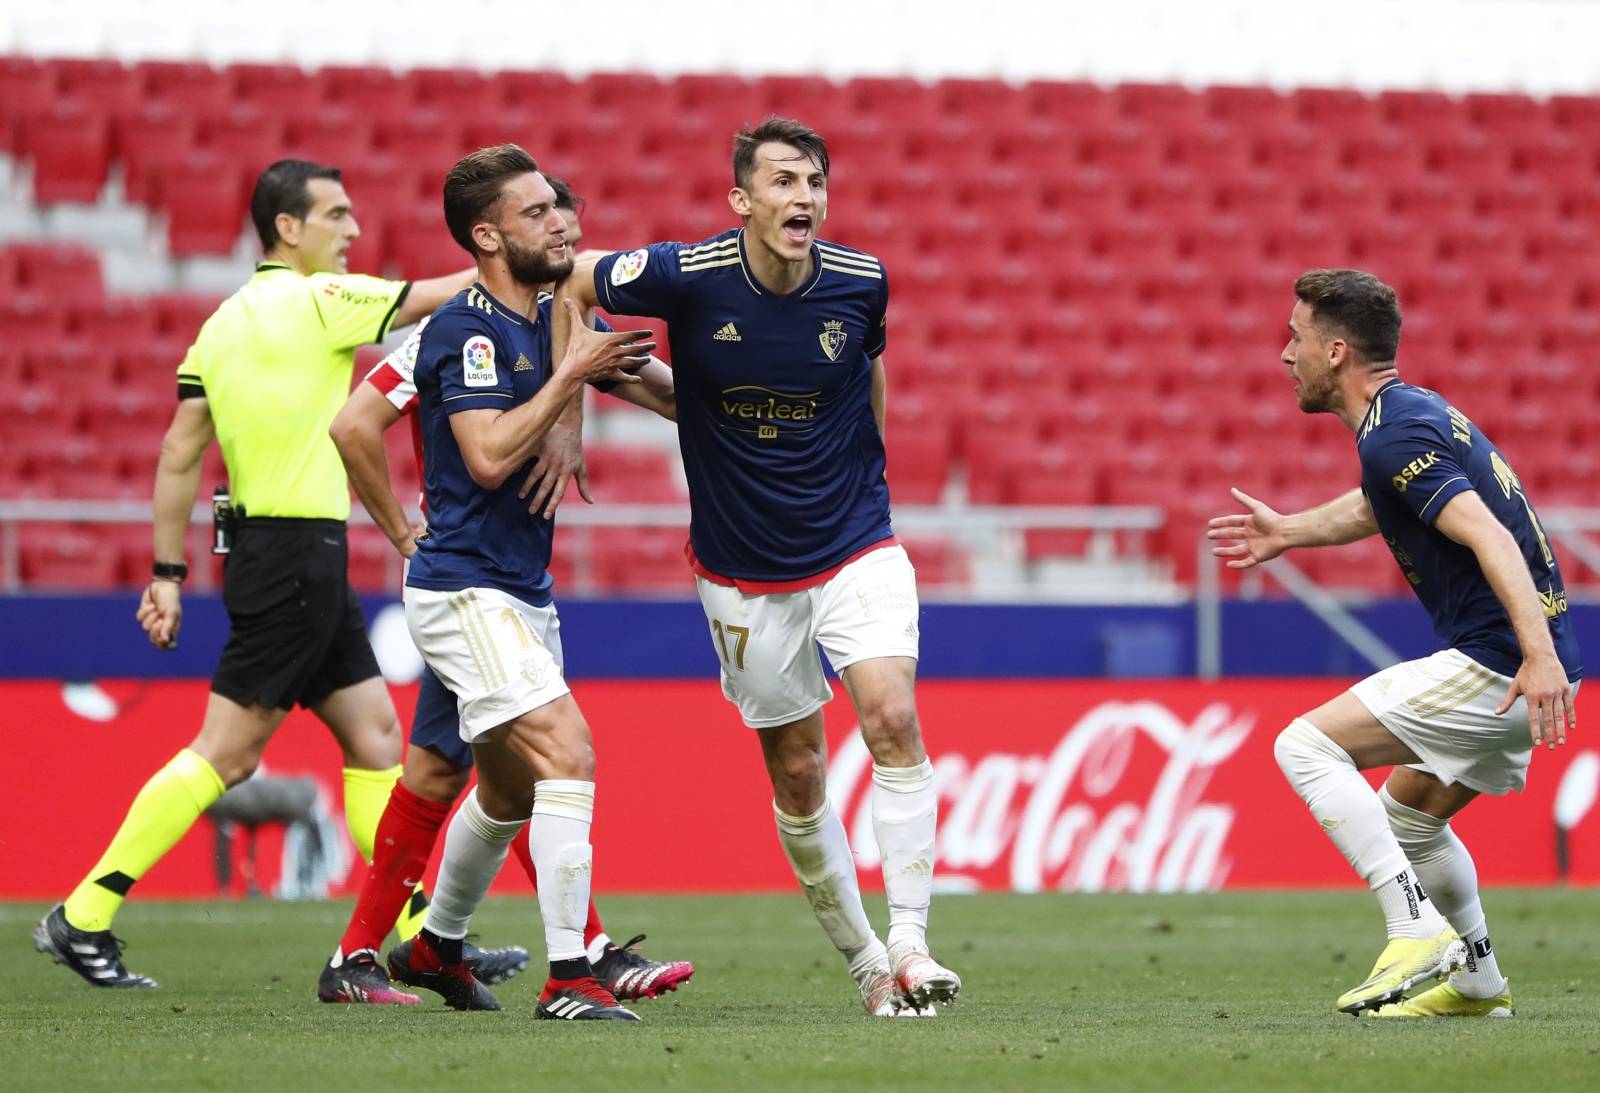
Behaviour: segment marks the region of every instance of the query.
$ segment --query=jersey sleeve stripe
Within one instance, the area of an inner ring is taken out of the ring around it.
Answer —
[[[1438,487],[1434,493],[1422,507],[1419,511],[1419,516],[1425,514],[1439,497],[1446,487],[1456,482],[1470,482],[1465,476],[1458,475],[1448,479]]]
[[[726,240],[710,243],[702,244],[692,247],[680,249],[679,254],[680,258],[686,259],[701,252],[708,252],[721,250],[729,248],[737,249],[738,242],[736,238],[731,238]]]
[[[513,400],[514,396],[511,392],[491,391],[475,391],[456,395],[448,396],[440,401],[445,402],[452,401],[464,398],[493,397],[499,397]]]
[[[823,254],[828,259],[846,263],[863,265],[876,269],[881,268],[881,263],[871,256],[852,253],[835,249],[819,242],[818,247]]]
[[[882,274],[878,272],[852,267],[837,265],[825,259],[822,263],[823,269],[870,279],[882,280]]]
[[[685,273],[738,264],[740,260],[739,255],[735,254],[729,257],[712,260],[698,260],[692,264],[687,263],[680,265],[680,272]]]
[[[390,307],[382,319],[374,336],[371,340],[373,343],[380,342],[385,338],[398,311],[407,297],[411,288],[411,282],[407,281],[402,286]]]

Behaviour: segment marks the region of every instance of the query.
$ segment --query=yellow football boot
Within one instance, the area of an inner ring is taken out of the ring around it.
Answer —
[[[1386,1005],[1365,1015],[1377,1018],[1452,1017],[1514,1017],[1514,1005],[1508,983],[1497,997],[1485,999],[1475,999],[1463,995],[1450,981],[1446,981],[1409,999]]]
[[[1389,941],[1366,981],[1341,995],[1336,1002],[1337,1010],[1353,1014],[1400,1000],[1408,989],[1426,981],[1448,975],[1465,964],[1465,947],[1454,930],[1447,928],[1434,938],[1418,939],[1395,938]]]

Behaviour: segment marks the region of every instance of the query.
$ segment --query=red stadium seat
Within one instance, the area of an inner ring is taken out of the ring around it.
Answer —
[[[286,157],[305,159],[335,167],[363,156],[371,149],[373,138],[373,119],[355,110],[335,103],[289,118],[285,133],[286,148],[283,153]]]
[[[99,256],[92,248],[68,243],[14,245],[10,250],[17,263],[18,290],[56,299],[68,299],[88,307],[98,306],[104,299]]]
[[[168,101],[155,100],[145,104],[138,112],[122,115],[115,123],[114,141],[117,156],[124,166],[124,190],[130,202],[149,205],[153,198],[151,176],[160,166],[185,159],[198,142],[198,127],[194,115]]]
[[[236,167],[224,161],[213,152],[197,151],[178,164],[166,166],[156,172],[152,186],[158,206],[167,216],[169,247],[175,255],[224,254],[233,250],[245,228],[247,209],[247,186],[254,183]]]
[[[593,570],[598,588],[613,592],[681,595],[693,586],[693,579],[684,554],[686,535],[682,529],[651,528],[638,530],[609,528],[596,528],[591,530],[592,540]]]
[[[188,61],[144,61],[134,65],[134,72],[142,88],[142,98],[171,107],[181,113],[198,114],[211,105],[231,98],[233,94],[233,80],[229,73],[202,62]]]
[[[474,70],[451,68],[421,68],[411,70],[405,80],[414,86],[415,103],[421,108],[440,112],[460,119],[499,110],[503,102],[495,78]]]
[[[923,589],[963,587],[971,581],[971,557],[965,550],[945,540],[918,537],[903,539],[902,544],[916,571],[918,588]]]
[[[110,589],[117,586],[121,576],[119,560],[115,553],[104,548],[94,525],[46,524],[24,525],[19,535],[19,557],[22,580],[30,588],[53,591]]]
[[[0,60],[0,150],[11,151],[17,147],[18,128],[25,117],[47,111],[60,95],[56,71],[36,59],[16,56],[2,56]]]
[[[671,503],[685,498],[675,456],[659,448],[621,445],[587,444],[585,452],[591,490],[597,502],[632,503]]]
[[[416,82],[393,71],[387,67],[333,65],[320,70],[325,102],[374,121],[399,119],[408,114],[413,106]]]
[[[319,74],[307,72],[294,64],[234,64],[228,70],[233,80],[236,98],[268,116],[284,119],[314,112],[324,100],[324,84]]]
[[[217,105],[217,109],[204,111],[199,117],[199,146],[232,168],[243,172],[251,185],[265,168],[284,155],[284,117],[252,102]]]
[[[49,61],[50,66],[55,70],[62,95],[100,104],[107,109],[121,103],[139,102],[142,92],[142,79],[136,71],[115,60],[99,58],[68,58]]]
[[[65,202],[92,203],[97,200],[109,174],[111,144],[109,120],[97,111],[95,104],[75,99],[59,99],[44,111],[27,115],[22,122],[22,149],[34,165],[34,199],[43,205]]]

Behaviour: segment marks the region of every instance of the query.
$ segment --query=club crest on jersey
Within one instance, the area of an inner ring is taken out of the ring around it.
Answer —
[[[618,257],[611,268],[610,281],[613,286],[620,286],[635,280],[645,271],[650,253],[645,249],[639,249]]]
[[[481,336],[474,336],[465,343],[462,351],[464,372],[463,383],[469,387],[484,387],[495,386],[497,382],[493,343],[488,338]]]
[[[844,321],[825,321],[819,339],[822,349],[831,361],[837,361],[849,336],[844,330]]]

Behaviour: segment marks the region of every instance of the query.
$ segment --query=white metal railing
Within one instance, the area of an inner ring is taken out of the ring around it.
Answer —
[[[940,505],[896,507],[893,518],[897,533],[911,539],[936,536],[973,551],[975,563],[1014,561],[1023,557],[1022,534],[1035,530],[1073,530],[1090,532],[1089,554],[1103,559],[1115,555],[1117,533],[1153,533],[1163,529],[1166,514],[1154,506],[1059,506],[1045,507]],[[149,524],[152,506],[144,501],[0,500],[0,588],[10,593],[21,589],[20,526],[27,523]],[[966,592],[936,591],[931,598],[1062,600],[1076,598],[1170,600],[1183,598],[1182,590],[1153,576],[1146,588],[1118,585],[1099,594],[1056,594],[1029,568],[1016,564],[1014,579],[989,579]],[[566,502],[557,516],[562,529],[607,528],[688,528],[689,510],[685,504],[604,503],[592,506]],[[210,503],[196,503],[191,515],[191,526],[207,526],[211,519]],[[580,552],[576,592],[590,590],[586,552]],[[373,521],[359,505],[352,506],[351,524],[371,526]],[[206,566],[196,566],[196,587],[205,588]],[[400,561],[396,554],[392,573],[395,587],[399,587]],[[421,515],[415,508],[409,513],[414,520]]]

